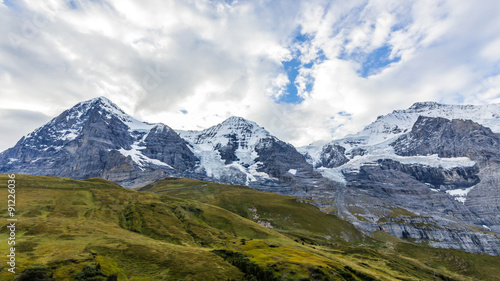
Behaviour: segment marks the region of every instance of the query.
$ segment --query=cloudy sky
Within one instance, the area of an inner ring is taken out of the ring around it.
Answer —
[[[235,1],[87,0],[0,0],[0,151],[10,147],[21,137],[78,102],[100,96],[106,96],[131,115],[141,120],[152,122],[162,122],[176,129],[200,129],[216,124],[233,115],[240,116],[257,122],[279,138],[298,146],[321,140],[328,140],[358,131],[381,115],[396,109],[403,109],[418,101],[432,101],[454,104],[500,103],[500,0],[413,1],[385,0],[313,1],[274,0]]]

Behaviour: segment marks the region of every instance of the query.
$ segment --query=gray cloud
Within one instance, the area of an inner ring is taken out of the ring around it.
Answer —
[[[0,109],[0,120],[4,120],[0,124],[0,132],[1,130],[0,139],[0,152],[10,147],[14,146],[17,141],[23,136],[29,133],[35,129],[41,126],[52,118],[40,112],[29,111],[25,110],[16,110]]]

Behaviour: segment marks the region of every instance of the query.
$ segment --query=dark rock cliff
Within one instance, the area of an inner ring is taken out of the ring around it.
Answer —
[[[425,155],[438,154],[439,157],[468,157],[473,160],[481,162],[491,161],[500,162],[500,137],[489,129],[481,125],[470,120],[450,120],[439,117],[426,117],[420,116],[413,126],[411,131],[397,139],[392,145],[396,153],[403,156]]]

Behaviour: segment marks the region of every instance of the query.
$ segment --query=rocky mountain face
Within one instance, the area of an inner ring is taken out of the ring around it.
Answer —
[[[314,157],[306,152],[304,155],[309,163],[315,168],[324,167],[328,168],[332,168],[337,167],[349,162],[349,160],[345,154],[346,149],[339,145],[330,143],[320,147],[309,147],[309,150],[316,150]]]
[[[426,117],[420,116],[414,124],[410,132],[399,137],[396,141],[391,144],[394,148],[396,154],[404,156],[429,155],[436,154],[440,157],[450,158],[455,157],[467,157],[471,159],[482,163],[490,161],[500,162],[500,137],[488,128],[481,125],[470,120],[464,120],[456,119],[450,120],[439,117]]]
[[[317,193],[312,196],[326,209],[330,208],[365,231],[383,231],[398,237],[427,242],[437,247],[458,248],[477,253],[485,252],[500,255],[499,239],[500,219],[498,213],[500,194],[499,187],[498,158],[500,154],[499,136],[495,132],[500,132],[499,105],[475,106],[459,106],[443,105],[429,102],[415,104],[407,110],[397,110],[388,115],[382,116],[359,133],[329,143],[321,147],[311,147],[299,148],[311,164],[326,177],[340,184],[339,188],[328,195]],[[338,166],[326,165],[320,160],[330,155],[322,152],[333,146],[341,146],[348,161]]]
[[[275,137],[254,122],[238,117],[232,117],[217,125],[201,131],[175,131],[166,125],[141,122],[126,114],[109,100],[101,97],[78,104],[23,138],[14,147],[0,153],[0,173],[19,173],[60,176],[78,179],[100,177],[114,181],[126,187],[140,186],[170,176],[186,177],[232,184],[244,184],[256,189],[312,199],[324,212],[334,212],[353,224],[368,235],[381,231],[404,239],[425,242],[438,247],[463,249],[472,252],[500,255],[500,163],[499,159],[500,105],[474,106],[453,106],[434,103],[418,103],[405,110],[397,110],[379,118],[359,133],[321,145],[312,145],[297,149]]]
[[[331,186],[330,182],[325,179],[308,164],[303,156],[291,145],[280,140],[273,136],[267,131],[253,122],[240,117],[231,117],[220,124],[201,131],[179,131],[180,135],[188,142],[193,151],[199,158],[201,162],[197,172],[206,175],[206,179],[226,183],[247,185],[257,189],[278,192],[284,194],[303,194],[308,187],[313,187],[319,182],[326,186]]]
[[[106,98],[102,97],[80,103],[65,111],[45,125],[24,137],[13,147],[0,154],[0,173],[12,172],[39,175],[47,175],[68,177],[76,179],[82,179],[94,177],[100,177],[115,181],[127,187],[132,187],[160,179],[168,175],[179,175],[188,174],[193,167],[197,164],[198,160],[188,147],[186,142],[173,130],[164,124],[150,124],[139,121],[129,116]]]
[[[344,174],[349,183],[333,196],[342,200],[334,202],[343,217],[366,231],[382,231],[401,238],[430,243],[432,245],[438,247],[462,249],[478,253],[485,252],[499,256],[499,235],[489,231],[488,225],[492,226],[496,225],[498,220],[497,216],[491,213],[483,212],[487,216],[479,217],[469,206],[471,193],[466,194],[467,190],[477,189],[479,185],[471,185],[481,176],[472,169],[433,170],[429,171],[419,165],[405,166],[391,160],[380,160],[373,164],[363,164],[358,171],[351,171]],[[434,185],[430,184],[427,179],[427,175],[438,172],[441,179],[438,183],[432,178]],[[473,174],[472,180],[468,180],[467,174]],[[415,173],[425,177],[414,177]],[[457,190],[466,192],[453,194]],[[457,186],[463,186],[458,189],[453,189]]]
[[[329,181],[325,179],[306,162],[304,157],[291,145],[279,140],[257,124],[239,117],[232,117],[217,125],[202,131],[177,132],[163,124],[151,124],[139,121],[128,115],[106,98],[100,97],[76,105],[20,140],[14,147],[0,154],[0,172],[5,173],[10,172],[71,177],[77,179],[100,177],[114,181],[126,187],[137,187],[170,176],[180,176],[236,184],[245,184],[260,189],[289,194],[301,193],[317,182],[322,182],[327,187]]]

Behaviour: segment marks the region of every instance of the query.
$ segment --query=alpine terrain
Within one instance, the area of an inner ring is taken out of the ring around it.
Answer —
[[[67,177],[78,180],[98,177],[113,181],[128,188],[143,187],[168,177],[182,177],[220,183],[245,185],[258,190],[299,197],[317,206],[326,214],[334,214],[353,225],[367,237],[374,237],[382,233],[397,239],[428,244],[435,247],[459,249],[474,253],[500,255],[500,172],[500,105],[469,106],[447,105],[429,102],[417,103],[405,110],[398,110],[379,118],[359,133],[323,144],[297,148],[280,140],[254,122],[238,117],[232,117],[217,125],[201,131],[176,131],[165,125],[142,122],[126,114],[108,99],[100,97],[76,105],[21,139],[16,145],[0,154],[0,173],[9,173]]]
[[[336,212],[342,217],[354,223],[358,228],[368,232],[380,230],[398,237],[425,242],[437,247],[459,248],[478,253],[500,254],[498,235],[500,231],[500,185],[499,161],[500,151],[500,105],[467,106],[438,104],[433,102],[415,103],[408,110],[397,110],[376,120],[359,133],[321,145],[315,145],[299,148],[311,164],[326,177],[336,182],[338,188],[327,196],[323,193],[317,193],[311,196],[322,206]]]

